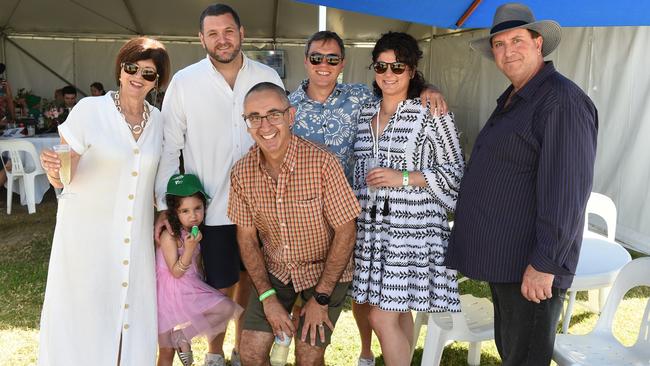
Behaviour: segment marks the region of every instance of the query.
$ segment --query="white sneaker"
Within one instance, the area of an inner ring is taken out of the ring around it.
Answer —
[[[204,366],[226,366],[224,355],[207,353],[205,359]]]
[[[231,366],[241,366],[240,356],[238,352],[234,349],[232,349],[230,360]]]
[[[375,366],[375,361],[374,357],[369,359],[365,358],[359,357],[357,366]]]

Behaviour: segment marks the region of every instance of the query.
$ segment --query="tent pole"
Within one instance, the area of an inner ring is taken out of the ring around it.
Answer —
[[[15,47],[45,69],[68,85],[75,85],[59,74],[35,56],[23,48],[15,42],[7,37],[5,37],[6,41]],[[88,96],[85,92],[75,86],[78,92],[84,96]]]
[[[463,26],[463,25],[475,10],[481,2],[483,0],[474,0],[473,2],[468,8],[458,21],[455,23],[457,28],[459,28]]]
[[[323,31],[327,29],[327,7],[325,6],[320,6],[318,7],[319,11],[318,31]]]
[[[273,49],[276,49],[277,29],[279,14],[279,0],[275,0],[274,3],[273,27],[272,31]]]
[[[1,42],[0,46],[2,53],[2,62],[6,64],[7,63],[6,58],[6,46],[5,42],[6,34],[3,32],[1,32],[0,35],[0,42]]]

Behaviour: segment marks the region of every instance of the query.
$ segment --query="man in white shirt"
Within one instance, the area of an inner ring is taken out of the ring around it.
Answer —
[[[201,245],[207,283],[229,295],[235,294],[235,300],[244,307],[247,302],[250,289],[250,280],[240,263],[235,227],[226,215],[230,185],[229,174],[232,165],[247,153],[249,148],[254,142],[247,132],[246,125],[242,117],[244,96],[252,86],[260,82],[269,81],[283,87],[283,83],[276,72],[269,67],[249,59],[240,51],[244,33],[237,13],[230,7],[223,4],[215,4],[206,8],[201,15],[199,38],[207,54],[206,58],[181,70],[175,74],[166,92],[162,109],[164,121],[164,134],[163,151],[156,180],[156,200],[160,214],[156,221],[155,231],[156,241],[164,228],[171,232],[167,218],[164,194],[168,180],[175,173],[179,171],[179,154],[182,149],[185,172],[198,175],[212,201],[208,205],[204,225],[201,229],[203,236]],[[206,356],[205,366],[216,366],[225,365],[222,346],[224,338],[224,333],[210,342],[209,352]],[[241,327],[237,321],[236,343],[231,363],[238,366],[238,350]]]

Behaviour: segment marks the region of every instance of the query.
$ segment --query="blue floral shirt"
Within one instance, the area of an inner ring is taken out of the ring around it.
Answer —
[[[290,104],[297,109],[293,131],[297,135],[324,146],[338,157],[342,165],[348,181],[352,182],[352,171],[354,166],[353,149],[357,127],[357,121],[361,107],[365,104],[372,102],[377,99],[370,89],[364,84],[337,84],[332,93],[323,104],[311,99],[306,92],[309,80],[304,80],[298,88],[289,95]]]

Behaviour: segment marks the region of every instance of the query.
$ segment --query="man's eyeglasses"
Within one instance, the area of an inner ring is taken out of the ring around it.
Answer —
[[[384,74],[387,70],[389,66],[394,74],[399,75],[403,73],[406,69],[407,65],[401,62],[394,62],[390,63],[381,61],[378,61],[371,64],[371,66],[377,74]]]
[[[141,67],[134,63],[124,62],[120,64],[122,68],[128,75],[134,75],[140,70],[142,78],[150,82],[154,81],[159,77],[155,69],[148,67]]]
[[[309,60],[312,65],[317,65],[321,64],[324,59],[325,59],[328,64],[332,66],[336,66],[337,65],[342,61],[342,57],[336,54],[330,54],[324,55],[320,53],[313,53],[308,56]]]
[[[262,121],[265,118],[271,125],[279,125],[284,122],[283,115],[292,107],[290,106],[285,109],[281,111],[275,111],[271,112],[266,115],[253,114],[247,115],[241,115],[249,128],[257,128],[261,127]]]

